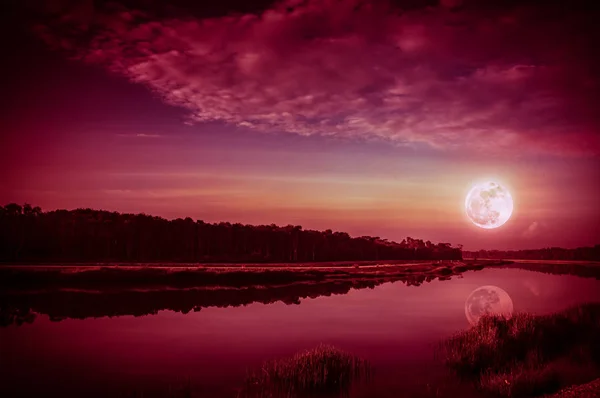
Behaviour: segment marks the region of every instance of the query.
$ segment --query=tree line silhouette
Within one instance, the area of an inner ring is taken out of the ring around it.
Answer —
[[[581,247],[570,249],[555,247],[536,249],[507,251],[493,250],[463,251],[464,258],[487,259],[511,259],[534,260],[564,260],[587,261],[600,261],[600,245],[596,245],[592,247]]]
[[[461,246],[454,247],[449,243],[434,243],[408,237],[400,243],[372,236],[351,237],[343,232],[305,230],[300,226],[255,225],[232,224],[228,222],[210,223],[189,218],[170,220],[144,214],[131,214],[89,209],[42,211],[40,207],[12,203],[0,207],[0,262],[170,262],[195,263],[218,262],[244,262],[249,263],[390,260],[453,260],[462,258]]]

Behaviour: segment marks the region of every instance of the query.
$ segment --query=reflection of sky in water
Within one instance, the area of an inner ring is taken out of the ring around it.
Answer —
[[[81,389],[90,390],[89,396],[112,396],[109,391],[122,391],[122,385],[156,384],[161,386],[181,377],[190,377],[196,384],[227,392],[231,397],[231,386],[237,385],[244,377],[248,368],[259,366],[264,360],[285,355],[323,343],[333,344],[370,360],[375,367],[378,377],[394,381],[416,383],[430,377],[436,366],[433,360],[433,346],[440,340],[470,326],[465,317],[465,298],[480,286],[495,285],[506,291],[512,299],[515,311],[552,312],[585,301],[600,301],[600,281],[569,276],[559,276],[514,269],[484,269],[445,281],[436,281],[408,287],[400,282],[382,285],[374,289],[352,290],[349,294],[301,300],[301,305],[287,305],[280,303],[265,305],[258,303],[240,307],[208,308],[186,314],[162,311],[155,315],[136,317],[131,316],[52,322],[42,315],[33,324],[0,329],[0,396],[47,396],[49,390],[71,389],[63,394],[80,395]]]

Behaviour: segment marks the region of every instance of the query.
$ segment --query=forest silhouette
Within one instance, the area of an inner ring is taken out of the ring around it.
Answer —
[[[12,203],[0,207],[0,262],[31,263],[123,262],[222,263],[252,263],[390,260],[451,260],[462,259],[461,246],[454,247],[449,243],[434,243],[408,237],[400,243],[370,236],[352,237],[344,232],[305,230],[300,226],[254,225],[232,224],[228,222],[210,223],[189,218],[169,220],[144,214],[133,214],[87,209],[42,211],[40,207]]]
[[[572,260],[600,261],[600,245],[570,249],[553,247],[539,249],[506,251],[496,250],[462,251],[462,244],[454,247],[449,243],[435,243],[409,237],[399,242],[371,236],[352,237],[344,232],[306,230],[296,225],[247,225],[227,222],[209,223],[188,217],[171,220],[145,214],[122,213],[88,209],[42,211],[40,207],[12,203],[0,207],[0,262],[9,263],[254,263],[291,263],[341,261],[425,260],[457,260],[462,258],[489,259]]]
[[[561,260],[584,261],[600,261],[600,244],[592,247],[580,247],[572,249],[568,249],[559,247],[551,247],[538,249],[518,250],[508,250],[510,251],[494,250],[463,251],[464,258],[485,259],[508,259],[531,260]]]

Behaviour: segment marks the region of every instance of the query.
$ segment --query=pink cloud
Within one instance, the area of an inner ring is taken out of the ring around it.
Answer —
[[[453,13],[446,8],[461,5],[459,1],[442,1],[440,6],[402,12],[383,2],[315,0],[301,1],[283,1],[257,14],[245,14],[213,18],[156,18],[138,11],[123,8],[96,12],[93,22],[76,32],[64,28],[64,21],[38,29],[45,40],[68,49],[75,48],[78,57],[88,62],[106,65],[108,69],[152,90],[168,103],[189,109],[191,122],[219,121],[250,129],[350,138],[385,140],[402,145],[425,144],[443,150],[546,152],[565,155],[598,154],[600,150],[597,120],[590,105],[590,97],[599,86],[598,80],[585,65],[585,46],[570,46],[577,20],[563,21],[551,11],[541,19],[538,10],[519,8],[500,10],[467,9]],[[83,46],[73,38],[89,37]]]
[[[531,238],[538,234],[541,226],[540,225],[536,220],[529,225],[523,233],[523,237],[527,238]]]

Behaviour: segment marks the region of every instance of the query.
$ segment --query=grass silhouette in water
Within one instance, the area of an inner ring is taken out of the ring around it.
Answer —
[[[331,346],[321,345],[315,348],[298,353],[291,357],[265,362],[260,370],[250,374],[247,378],[244,388],[238,396],[246,398],[287,397],[337,397],[347,395],[352,384],[357,381],[368,380],[370,373],[370,365],[364,360]]]
[[[510,319],[491,316],[483,316],[477,325],[447,340],[440,345],[438,353],[448,366],[463,378],[474,381],[486,394],[508,397],[524,397],[537,396],[555,392],[565,386],[589,381],[600,376],[600,304],[586,304],[551,315],[536,316],[528,314],[517,314]]]

